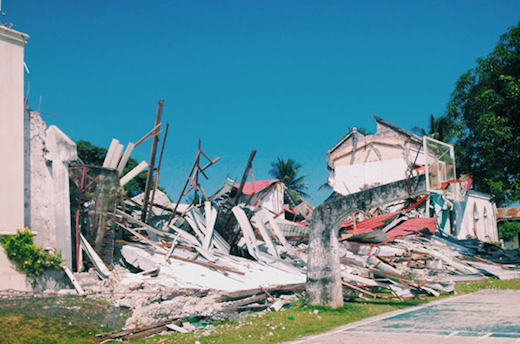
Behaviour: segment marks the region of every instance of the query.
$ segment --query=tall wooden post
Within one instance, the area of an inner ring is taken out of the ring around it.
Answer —
[[[147,213],[149,196],[151,184],[155,167],[155,160],[157,148],[158,140],[159,140],[158,133],[159,132],[155,132],[152,143],[150,155],[149,166],[145,188],[142,207],[141,221],[145,222]],[[157,109],[155,121],[155,128],[161,123],[161,119],[163,104],[163,99],[159,99]]]

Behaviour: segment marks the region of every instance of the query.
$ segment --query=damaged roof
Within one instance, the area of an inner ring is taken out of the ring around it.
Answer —
[[[497,219],[500,220],[520,220],[520,207],[509,207],[507,208],[498,208],[497,211]]]
[[[242,193],[246,195],[252,195],[261,191],[265,189],[278,182],[279,182],[278,178],[273,180],[263,180],[252,182],[245,182],[242,191]],[[234,185],[234,186],[237,190],[240,186],[240,183]]]
[[[423,143],[421,137],[398,126],[388,121],[381,118],[374,114],[373,116],[378,124],[385,126],[400,134],[401,134],[419,143]],[[333,147],[328,150],[327,154],[334,152],[338,148],[355,133],[360,134],[358,131],[353,129],[346,135],[336,143]],[[376,133],[372,135],[377,135],[377,131]]]

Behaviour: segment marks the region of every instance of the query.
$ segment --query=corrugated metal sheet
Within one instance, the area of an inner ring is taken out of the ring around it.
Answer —
[[[497,219],[500,219],[504,220],[509,219],[513,219],[515,220],[520,219],[520,207],[510,207],[508,208],[498,208],[497,211]]]
[[[409,235],[413,233],[417,232],[425,228],[429,230],[433,235],[436,230],[436,223],[437,217],[432,218],[416,218],[407,220],[388,231],[386,234],[392,239],[396,237]]]
[[[252,182],[246,182],[243,187],[242,192],[243,194],[247,195],[251,195],[260,191],[279,181],[276,179],[273,180],[264,180]],[[239,188],[240,184],[236,184],[233,186],[237,189]]]
[[[402,212],[394,212],[392,213],[385,214],[378,216],[374,217],[361,221],[356,222],[357,233],[359,234],[370,231],[379,227],[383,226],[387,220],[392,219],[399,215]],[[351,220],[346,220],[341,224],[340,228],[344,228],[349,233],[353,232],[353,224]]]

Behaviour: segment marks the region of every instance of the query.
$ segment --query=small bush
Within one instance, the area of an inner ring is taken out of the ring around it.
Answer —
[[[500,239],[502,239],[507,242],[513,241],[520,231],[520,223],[516,221],[504,221],[498,225],[498,235]]]
[[[17,230],[17,235],[5,236],[1,238],[1,243],[5,250],[8,258],[16,263],[16,265],[28,274],[29,276],[34,277],[41,275],[46,269],[59,267],[63,261],[60,253],[53,252],[49,253],[42,249],[42,247],[35,245],[33,241],[34,234],[26,227],[23,231]]]

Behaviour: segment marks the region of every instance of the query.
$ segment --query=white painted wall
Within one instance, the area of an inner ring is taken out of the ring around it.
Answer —
[[[258,205],[273,212],[273,213],[277,214],[281,212],[283,208],[284,200],[284,184],[279,182],[272,186],[271,186],[267,194],[264,192],[260,192],[254,195],[251,199],[250,204],[254,205],[260,200]],[[250,197],[249,195],[245,197]]]
[[[465,239],[469,237],[476,237],[482,241],[491,242],[498,242],[496,215],[496,208],[487,195],[470,190],[466,195],[464,202],[454,202],[455,215],[457,220],[454,227],[455,231],[454,235],[460,239]]]
[[[17,229],[22,229],[24,225],[24,64],[24,45],[29,36],[20,32],[10,29],[0,25],[0,177],[0,234],[15,234]]]
[[[373,187],[404,179],[406,178],[407,163],[404,158],[375,161],[359,164],[337,166],[334,171],[331,171],[329,177],[329,183],[335,191],[343,195],[358,192],[364,189]]]
[[[421,147],[417,137],[410,138],[395,129],[382,124],[377,121],[377,134],[369,135],[363,135],[354,130],[327,152],[327,162],[330,170],[328,181],[334,191],[344,195],[357,192],[361,190],[401,180],[406,178],[408,169],[414,162],[418,165],[425,164],[424,151]]]
[[[25,223],[31,230],[37,234],[34,239],[36,244],[46,248],[55,248],[61,252],[63,258],[70,268],[72,264],[72,247],[70,213],[70,200],[68,162],[77,160],[77,152],[75,143],[57,127],[53,125],[48,127],[37,112],[27,110],[26,115],[26,130],[30,131],[26,138],[26,171],[25,196],[27,205],[25,211]]]

